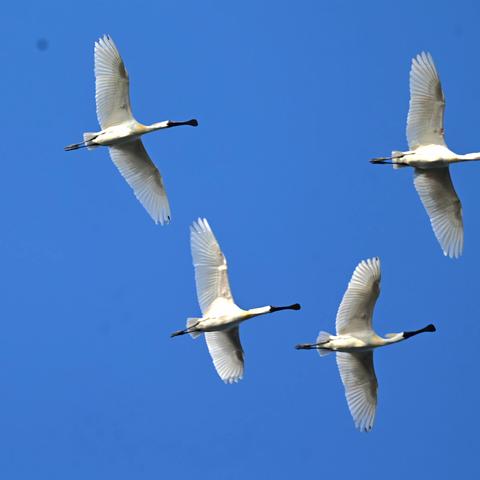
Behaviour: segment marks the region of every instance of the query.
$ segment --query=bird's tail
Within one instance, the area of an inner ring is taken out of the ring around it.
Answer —
[[[392,161],[393,167],[394,169],[398,169],[408,166],[404,164],[396,164],[396,162],[400,160],[404,155],[404,153],[400,151],[392,151],[391,159]]]
[[[326,343],[330,341],[331,334],[327,332],[323,331],[320,331],[318,336],[316,340],[316,344],[319,345]],[[332,353],[332,350],[319,347],[317,350],[320,356],[322,357]]]
[[[84,146],[89,150],[96,148],[99,145],[93,145],[91,141],[96,137],[98,136],[98,133],[90,132],[86,132],[83,134]]]
[[[186,324],[187,330],[196,326],[200,320],[200,318],[188,318]],[[192,331],[194,332],[189,332],[190,336],[194,339],[201,335],[202,332],[198,331]]]

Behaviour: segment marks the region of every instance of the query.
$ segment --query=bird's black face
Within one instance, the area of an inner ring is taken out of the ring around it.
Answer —
[[[436,327],[432,324],[430,324],[425,327],[421,329],[415,331],[403,332],[403,337],[406,339],[421,333],[428,332],[434,332],[436,331]]]
[[[300,310],[301,308],[300,304],[297,303],[292,305],[286,306],[277,307],[275,306],[270,306],[270,312],[274,312],[282,310]]]
[[[167,128],[179,126],[187,125],[195,127],[198,126],[198,121],[195,119],[191,119],[187,121],[168,121],[168,126]]]

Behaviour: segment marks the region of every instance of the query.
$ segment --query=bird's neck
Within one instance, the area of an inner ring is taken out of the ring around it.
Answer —
[[[169,121],[164,121],[160,122],[157,122],[150,125],[146,126],[149,132],[151,132],[162,129],[166,128],[170,128]]]
[[[398,333],[391,334],[387,334],[386,338],[384,338],[385,344],[396,343],[407,339],[422,333],[429,332],[434,332],[437,330],[433,324],[430,324],[425,327],[417,330],[411,331],[406,331]]]
[[[271,308],[270,306],[266,306],[264,307],[260,307],[247,310],[247,313],[246,318],[251,318],[256,316],[263,315],[269,313],[271,313]]]
[[[279,311],[284,310],[301,310],[301,305],[297,303],[292,305],[282,306],[271,306],[271,305],[263,307],[256,308],[248,310],[247,313],[246,318],[250,318],[256,316]]]
[[[162,129],[175,127],[189,125],[187,126],[192,126],[196,127],[198,125],[198,121],[195,119],[189,119],[191,120],[183,121],[176,121],[170,120],[159,122],[154,123],[146,127],[147,128],[149,132],[158,130]]]
[[[475,153],[471,153],[462,155],[458,155],[458,160],[456,160],[460,162],[465,161],[471,161],[480,160],[480,152],[473,152]]]
[[[405,340],[405,338],[403,334],[405,332],[401,332],[399,333],[395,333],[387,334],[386,338],[382,338],[383,344],[384,345],[386,345],[399,342]]]

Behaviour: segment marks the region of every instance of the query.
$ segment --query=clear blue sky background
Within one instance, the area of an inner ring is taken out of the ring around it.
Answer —
[[[369,472],[369,478],[478,478],[479,317],[480,165],[462,165],[451,170],[465,209],[465,254],[458,262],[443,257],[413,186],[412,171],[370,166],[369,158],[406,148],[405,127],[410,59],[421,50],[432,51],[447,97],[446,129],[449,146],[460,153],[480,150],[480,62],[478,29],[480,9],[476,1],[319,2],[315,1],[188,1],[116,2],[6,2],[2,7],[1,47],[2,135],[0,150],[2,167],[0,257],[0,475],[2,479],[240,479],[345,478]],[[82,132],[98,129],[94,103],[93,43],[104,32],[113,35],[130,73],[134,114],[142,122],[198,117],[201,126],[160,132],[145,138],[146,147],[164,175],[172,209],[172,224],[156,228],[112,164],[105,149],[64,153],[63,146],[81,139]],[[375,353],[380,401],[374,431],[365,435],[354,430],[333,356],[321,359],[313,352],[295,352],[294,344],[314,340],[319,329],[333,330],[337,307],[357,261],[370,256],[381,256],[384,287],[374,316],[378,333],[415,329],[433,321],[439,331]],[[263,317],[241,327],[247,371],[240,385],[224,385],[216,375],[203,339],[169,338],[169,332],[183,327],[186,317],[199,315],[189,248],[189,224],[198,216],[207,216],[229,260],[231,285],[237,302],[244,307],[301,302],[303,310]],[[49,42],[46,51],[36,47],[40,38]]]

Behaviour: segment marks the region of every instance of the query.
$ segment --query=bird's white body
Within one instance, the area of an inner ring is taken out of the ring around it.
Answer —
[[[239,325],[243,322],[256,316],[268,313],[270,313],[270,306],[263,307],[247,310],[242,309],[232,302],[221,297],[215,300],[207,311],[199,320],[196,329],[204,332],[228,330]]]
[[[90,141],[89,147],[101,146],[108,147],[115,145],[121,145],[124,143],[130,142],[139,138],[142,133],[140,133],[140,124],[134,120],[130,121],[130,122],[119,125],[114,125],[98,132],[94,132],[95,139]]]
[[[202,318],[188,318],[187,323],[187,328],[173,333],[172,337],[189,333],[194,339],[204,333],[209,351],[218,374],[225,383],[237,382],[243,378],[244,366],[244,355],[239,336],[239,325],[245,321],[254,317],[285,309],[292,309],[297,310],[301,307],[298,304],[286,307],[277,307],[267,306],[246,310],[242,309],[235,304],[230,290],[226,260],[206,219],[200,219],[191,226],[191,247],[194,266],[198,301],[202,312]]]
[[[400,152],[394,152],[392,156],[395,163],[395,161],[401,165],[404,164],[420,169],[443,168],[447,167],[451,164],[463,162],[480,160],[480,152],[461,155],[462,154],[457,154],[444,145],[429,144],[431,145],[421,145],[412,151]]]
[[[407,124],[408,151],[393,151],[390,158],[395,168],[409,166],[414,168],[414,185],[426,210],[436,237],[445,255],[456,258],[462,254],[464,235],[463,228],[462,207],[450,177],[449,165],[462,162],[480,160],[480,152],[461,155],[450,150],[445,143],[444,128],[445,99],[438,74],[430,53],[423,52],[413,59],[410,74],[410,103]],[[385,158],[372,160],[373,163],[385,163]]]
[[[323,343],[321,348],[337,352],[346,352],[367,351],[404,340],[403,336],[400,334],[395,334],[395,337],[389,338],[383,338],[372,331],[370,332],[357,332],[351,335],[346,334],[340,335],[330,335],[330,339],[324,345]]]
[[[129,77],[122,59],[112,39],[106,35],[95,43],[96,108],[98,120],[102,129],[97,132],[90,132],[84,133],[84,142],[67,146],[65,150],[74,150],[82,147],[93,148],[101,146],[109,147],[112,160],[122,175],[133,190],[135,195],[156,223],[164,223],[170,221],[170,208],[162,177],[158,169],[151,160],[139,137],[147,133],[166,128],[182,125],[196,126],[198,121],[177,122],[167,121],[155,123],[151,125],[144,125],[136,121],[131,110],[129,91]]]
[[[373,362],[373,349],[399,342],[425,331],[435,331],[435,327],[431,325],[417,331],[388,334],[384,337],[377,335],[372,327],[372,321],[373,311],[380,292],[380,285],[381,275],[379,258],[374,258],[359,263],[356,268],[349,283],[337,313],[336,322],[336,336],[321,330],[315,344],[303,344],[297,345],[297,349],[317,349],[321,357],[335,351],[337,363],[344,387],[348,405],[356,427],[363,431],[369,431],[373,427],[376,411],[378,385]]]
[[[168,121],[160,122],[150,125],[143,125],[132,118],[132,119],[121,124],[112,126],[98,132],[91,133],[96,137],[90,141],[89,147],[100,146],[111,146],[120,145],[137,140],[144,134],[165,128],[169,128],[171,122]]]
[[[122,124],[109,127],[104,130],[94,133],[95,139],[90,141],[90,147],[97,146],[110,146],[119,145],[139,139],[142,134],[147,132],[146,127],[133,120]]]

